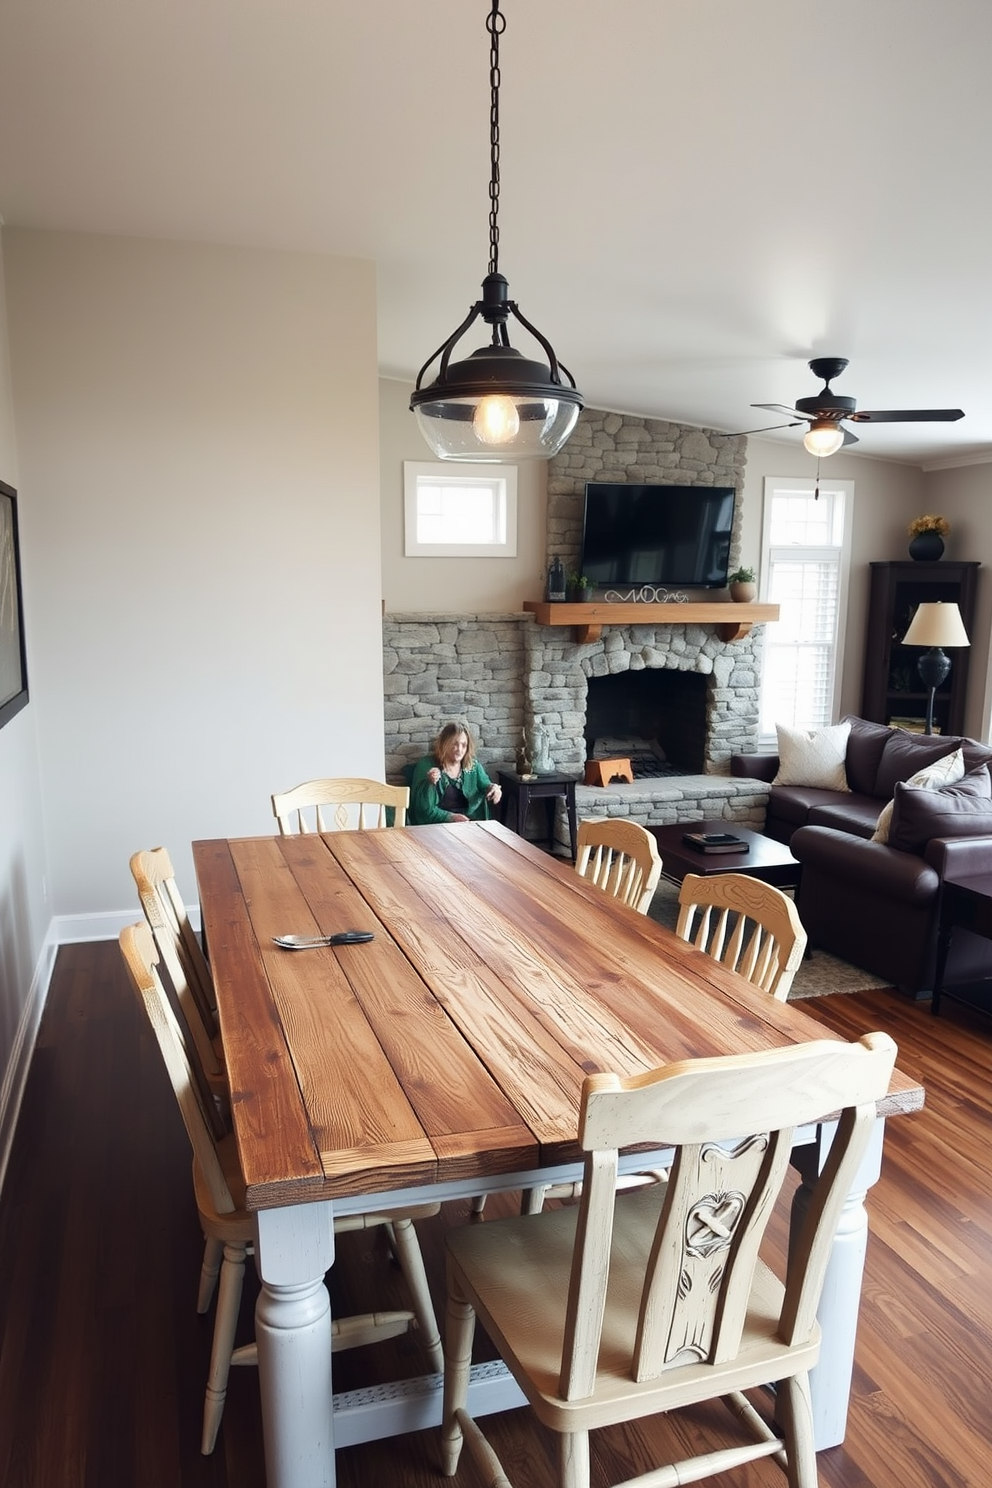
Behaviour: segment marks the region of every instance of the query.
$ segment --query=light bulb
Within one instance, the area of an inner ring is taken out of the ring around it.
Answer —
[[[812,423],[803,440],[805,448],[812,454],[821,458],[831,455],[840,449],[844,441],[844,434],[838,423],[831,420],[820,420]]]
[[[520,419],[514,399],[506,395],[493,394],[482,397],[473,416],[473,427],[476,437],[482,442],[489,445],[503,444],[517,437],[520,427]]]

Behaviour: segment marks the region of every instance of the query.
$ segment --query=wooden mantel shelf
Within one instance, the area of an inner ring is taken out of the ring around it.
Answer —
[[[575,641],[580,644],[598,640],[604,625],[681,625],[698,624],[714,626],[723,642],[733,642],[749,634],[754,624],[777,621],[779,617],[778,604],[721,602],[679,603],[612,603],[602,602],[582,603],[525,601],[523,609],[534,615],[540,625],[575,627]]]

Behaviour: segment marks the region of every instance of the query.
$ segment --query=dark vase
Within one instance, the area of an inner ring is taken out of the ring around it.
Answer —
[[[944,550],[944,544],[943,539],[937,531],[925,531],[914,536],[911,540],[909,546],[909,554],[914,561],[934,562],[942,557]]]

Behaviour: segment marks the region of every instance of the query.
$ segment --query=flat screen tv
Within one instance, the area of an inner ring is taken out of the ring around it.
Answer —
[[[733,487],[590,482],[586,483],[581,564],[581,571],[596,587],[641,586],[719,588],[727,583],[735,494]]]

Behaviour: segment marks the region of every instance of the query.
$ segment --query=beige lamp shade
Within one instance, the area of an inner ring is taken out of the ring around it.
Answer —
[[[952,602],[924,602],[919,604],[911,623],[903,638],[903,645],[927,647],[969,647],[970,643],[957,604]]]

